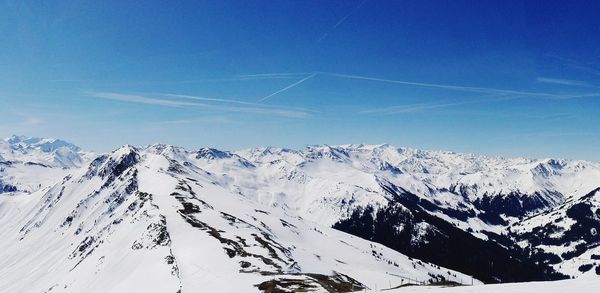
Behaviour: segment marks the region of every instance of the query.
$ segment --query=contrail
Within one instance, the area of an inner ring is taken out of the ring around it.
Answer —
[[[594,75],[600,76],[600,70],[581,64],[581,63],[571,59],[558,56],[550,54],[546,54],[548,57],[561,61],[565,64],[570,66],[573,68],[581,70]]]
[[[352,79],[364,80],[398,84],[445,89],[454,90],[465,91],[482,92],[486,93],[509,94],[532,96],[548,97],[555,98],[560,98],[563,96],[547,93],[520,91],[489,88],[451,85],[427,83],[407,81],[386,79],[373,77],[354,75],[336,73],[326,72],[318,72],[321,74],[338,77]]]
[[[225,106],[203,103],[175,100],[168,100],[137,95],[106,92],[86,92],[86,94],[92,97],[97,98],[116,101],[160,106],[186,108],[194,108],[209,111],[235,112],[257,114],[264,114],[292,118],[305,118],[310,116],[310,113],[304,111],[285,108],[280,108],[271,106],[257,105],[245,105],[233,106],[231,105]],[[202,99],[205,101],[211,101],[210,97],[209,99]],[[214,102],[219,99],[212,99]],[[192,97],[189,95],[188,99]]]
[[[543,83],[557,84],[561,85],[576,86],[590,87],[594,87],[595,86],[589,84],[589,83],[583,81],[566,79],[557,78],[541,77],[536,77],[536,82]]]
[[[264,101],[274,96],[290,89],[297,86],[302,83],[309,79],[313,78],[317,73],[313,73],[298,81],[279,90],[275,92],[264,97],[257,101],[259,103]]]
[[[559,97],[556,98],[558,99],[574,99],[581,98],[596,97],[600,97],[600,93],[590,93],[588,94],[570,95],[563,95]]]
[[[312,74],[312,72],[294,72],[292,73],[267,73],[253,74],[239,75],[238,78],[243,79],[250,79],[259,78],[257,79],[266,78],[281,78],[285,77],[286,78],[296,76],[302,76]]]
[[[382,108],[361,111],[360,114],[381,114],[388,115],[392,114],[411,113],[434,109],[451,107],[465,105],[486,103],[518,99],[521,97],[515,96],[507,96],[503,94],[498,95],[494,94],[495,95],[489,95],[478,97],[483,99],[471,101],[454,102],[446,103],[430,103],[412,104],[393,106]]]
[[[317,42],[320,42],[328,36],[332,31],[343,23],[352,15],[362,7],[368,0],[363,0],[360,4],[347,14],[344,16],[335,24],[320,37]]]
[[[227,99],[216,98],[197,96],[186,95],[174,94],[163,94],[164,96],[183,99],[194,100],[212,102],[232,104],[236,104],[248,106],[255,106],[267,109],[275,109],[286,110],[301,111],[309,113],[316,113],[316,111],[304,108],[290,107],[275,105],[262,104],[255,102],[248,102],[239,100]]]
[[[168,97],[178,98],[192,100],[207,101],[212,102],[227,103],[244,105],[259,106],[269,106],[267,105],[263,105],[256,103],[248,102],[237,100],[228,99],[212,98],[208,97],[192,96],[188,95],[172,94],[164,94]]]
[[[476,92],[494,94],[503,94],[554,99],[568,99],[594,97],[600,96],[600,93],[596,93],[556,94],[541,92],[521,91],[517,90],[467,86],[430,83],[411,81],[389,79],[367,76],[330,72],[313,71],[304,73],[270,73],[243,75],[239,78],[267,78],[290,77],[301,75],[308,75],[307,77],[261,99],[257,102],[261,102],[298,85],[307,80],[317,75],[323,75],[348,79],[362,80],[404,85],[434,88],[459,91]],[[548,80],[541,78],[540,82]],[[591,85],[589,87],[595,87]]]

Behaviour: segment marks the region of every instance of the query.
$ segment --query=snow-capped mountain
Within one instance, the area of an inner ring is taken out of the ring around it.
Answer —
[[[302,289],[335,292],[407,280],[470,282],[469,275],[486,282],[543,280],[580,275],[584,272],[600,272],[599,252],[600,163],[549,159],[506,159],[439,151],[425,151],[381,145],[310,146],[303,150],[268,147],[231,152],[208,148],[193,150],[159,144],[139,148],[127,146],[106,154],[93,155],[63,141],[14,137],[3,141],[0,150],[0,182],[10,182],[0,196],[0,240],[0,249],[6,257],[0,259],[0,291],[16,291],[34,283],[34,292],[53,291],[76,292],[97,290],[95,284],[112,284],[108,291],[196,292],[209,289],[224,292],[266,291],[286,288],[293,291]],[[64,151],[79,159],[62,160]]]
[[[308,290],[318,292],[344,292],[382,286],[389,283],[450,281],[455,282],[472,282],[472,277],[416,259],[411,258],[386,247],[333,229],[325,225],[307,220],[284,208],[268,207],[240,194],[233,193],[213,181],[213,175],[186,161],[180,162],[158,152],[176,154],[179,148],[155,146],[144,150],[126,146],[110,153],[99,155],[84,167],[75,169],[52,185],[31,193],[11,192],[0,197],[0,280],[0,292],[242,292],[284,290]]]
[[[546,159],[506,159],[438,151],[425,151],[394,147],[389,145],[353,145],[331,146],[310,146],[303,150],[294,150],[270,147],[231,152],[202,149],[196,152],[180,149],[176,152],[155,150],[174,159],[186,162],[209,172],[216,183],[264,205],[284,207],[308,219],[336,227],[353,234],[383,243],[404,253],[459,269],[471,268],[474,274],[489,264],[483,264],[479,267],[468,263],[456,264],[466,259],[449,260],[442,254],[432,256],[433,246],[450,246],[463,247],[466,240],[481,251],[490,237],[498,242],[514,242],[517,236],[511,234],[507,227],[549,209],[559,208],[565,203],[580,198],[600,185],[600,164],[592,162]],[[515,266],[508,259],[520,257],[528,260],[530,251],[519,251],[522,247],[516,245],[507,253],[491,248],[499,258],[495,265]],[[362,222],[378,222],[378,216],[382,220],[380,229],[387,232],[362,231],[360,223],[351,223],[350,219]],[[569,275],[579,275],[578,271],[564,268],[559,264],[553,268]],[[520,276],[496,276],[485,280],[511,280]],[[448,241],[438,244],[440,232],[452,235]],[[462,230],[481,240],[455,236],[461,232],[455,230]],[[438,218],[456,227],[435,224]],[[397,233],[396,237],[389,237],[386,228]],[[397,222],[389,222],[392,217]]]
[[[89,152],[84,152],[78,147],[70,143],[57,139],[39,138],[35,138],[20,136],[13,136],[6,139],[0,140],[0,193],[20,191],[25,192],[32,192],[40,189],[53,183],[59,178],[69,173],[71,169],[75,169],[84,165],[93,154]]]
[[[597,188],[586,195],[572,200],[568,200],[559,206],[552,208],[511,225],[508,230],[523,248],[528,250],[532,257],[537,257],[538,261],[553,265],[557,270],[572,275],[578,275],[593,270],[600,275],[600,238],[598,234],[600,230],[600,188]]]
[[[40,138],[20,136],[15,135],[11,137],[0,141],[0,153],[2,153],[3,161],[13,161],[34,164],[38,164],[52,167],[69,168],[81,166],[84,161],[82,157],[84,154],[80,148],[71,143],[58,139]]]

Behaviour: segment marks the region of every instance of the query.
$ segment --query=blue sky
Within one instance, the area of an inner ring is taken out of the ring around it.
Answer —
[[[399,146],[507,156],[554,157],[600,160],[600,17],[600,2],[594,1],[349,1],[143,1],[64,1],[0,1],[0,137],[14,134],[61,137],[88,149],[106,151],[126,143],[140,145],[161,142],[191,147],[210,146],[229,150],[271,145],[301,148],[308,144],[389,143]]]

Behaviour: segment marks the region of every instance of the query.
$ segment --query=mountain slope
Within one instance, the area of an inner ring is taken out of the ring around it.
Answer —
[[[51,184],[58,179],[68,174],[70,169],[74,169],[83,166],[92,155],[92,153],[84,152],[78,147],[72,144],[58,139],[36,138],[32,138],[21,136],[14,136],[0,141],[0,194],[11,192],[32,192],[38,190]]]
[[[508,292],[515,293],[525,293],[538,292],[553,293],[576,292],[595,292],[600,286],[600,278],[594,275],[587,275],[580,278],[572,280],[564,280],[549,282],[539,282],[517,283],[467,286],[447,287],[422,286],[405,287],[387,291],[389,293],[400,293],[413,292],[418,293],[422,292],[431,293],[502,293]]]
[[[600,229],[600,188],[597,188],[581,198],[570,200],[559,206],[535,215],[524,220],[513,224],[509,228],[510,233],[523,248],[527,249],[531,256],[541,262],[553,265],[558,270],[571,275],[576,275],[587,272],[593,269],[600,274],[600,237],[598,233]]]
[[[230,152],[209,148],[194,150],[159,144],[141,148],[126,146],[108,154],[96,156],[71,148],[84,163],[67,167],[55,163],[56,150],[66,147],[40,139],[30,141],[31,147],[22,146],[28,139],[20,138],[7,150],[0,150],[0,182],[8,182],[0,199],[0,228],[0,237],[10,240],[0,247],[12,256],[0,264],[8,268],[0,271],[10,282],[1,289],[16,290],[28,283],[37,284],[41,292],[54,284],[68,291],[90,289],[78,279],[121,284],[137,284],[145,275],[129,275],[120,269],[132,271],[140,265],[150,274],[163,276],[166,281],[147,285],[169,291],[227,288],[233,290],[287,288],[338,291],[349,287],[362,288],[390,282],[389,278],[465,281],[471,278],[437,266],[442,266],[466,273],[486,282],[545,280],[598,272],[597,232],[600,164],[587,161],[506,159],[436,151],[423,151],[380,145],[311,146],[301,151],[271,147]],[[22,280],[17,277],[33,267],[40,271]],[[233,276],[241,280],[232,284],[224,282]],[[30,164],[32,153],[41,163]],[[60,272],[50,280],[47,271]],[[50,243],[45,249],[37,249],[40,243]],[[36,252],[32,254],[20,249],[24,246]],[[329,227],[359,236],[354,237]],[[118,291],[133,288],[113,287]]]
[[[521,245],[522,240],[509,230],[509,226],[539,214],[543,220],[549,210],[563,208],[567,203],[578,200],[600,185],[600,164],[591,162],[548,159],[539,160],[494,158],[447,152],[397,149],[388,145],[368,146],[358,145],[308,147],[305,151],[268,150],[252,150],[238,153],[259,167],[288,162],[287,168],[282,168],[275,186],[286,194],[285,198],[303,198],[284,202],[294,207],[304,215],[322,221],[339,220],[333,224],[345,231],[383,243],[404,253],[475,274],[486,273],[489,261],[484,254],[470,264],[460,264],[467,259],[456,259],[451,265],[443,254],[436,257],[430,254],[453,245],[461,246],[465,239],[460,232],[449,232],[445,221],[480,239],[493,243],[476,245],[480,251],[485,251],[485,246],[494,245],[504,261],[495,261],[496,266],[504,263],[507,267],[496,272],[513,274],[513,278],[506,279],[493,274],[479,275],[484,280],[515,281],[540,278],[540,271],[549,278],[560,277],[543,268],[553,256],[541,254],[536,261],[541,265],[539,272],[515,274],[512,257],[523,263],[529,262],[532,252]],[[590,255],[583,253],[594,246],[595,240],[588,246],[580,245],[578,253],[572,256],[575,262],[580,262],[580,257],[586,257],[585,268],[590,269]],[[582,270],[565,269],[561,264],[569,258],[552,263],[555,270],[573,276],[581,274]],[[240,185],[235,186],[246,194],[259,194],[269,189]],[[303,182],[297,184],[282,180],[288,174],[302,174]],[[571,251],[567,243],[556,244],[556,255]],[[368,231],[359,227],[372,225],[379,222],[388,227],[379,232],[376,226]],[[538,233],[537,239],[549,239],[551,234]],[[308,198],[315,198],[305,208],[296,204],[306,202]],[[423,217],[415,219],[415,213],[423,215],[431,220],[423,221]],[[371,209],[366,218],[356,217]],[[319,182],[318,188],[311,189],[312,182]],[[290,151],[295,155],[294,160],[288,160]],[[448,237],[438,237],[441,229]],[[429,237],[415,237],[429,232]],[[325,209],[325,212],[312,212],[316,209]],[[419,229],[410,229],[421,222]],[[407,227],[403,231],[397,232],[399,227]],[[418,254],[413,247],[421,247]],[[389,237],[396,231],[396,237]]]
[[[87,168],[77,169],[52,186],[30,194],[23,193],[0,197],[0,232],[2,257],[0,261],[0,291],[15,292],[197,292],[202,291],[243,292],[283,288],[290,290],[304,289],[321,292],[335,292],[374,286],[390,282],[390,274],[421,281],[470,280],[468,276],[407,257],[390,249],[308,221],[283,208],[267,208],[238,194],[233,194],[212,181],[209,174],[192,165],[180,163],[162,155],[127,146],[92,160]]]
[[[58,139],[29,137],[21,136],[14,136],[0,141],[0,154],[2,152],[3,160],[14,161],[32,164],[36,164],[54,167],[68,168],[81,166],[84,162],[85,153],[78,147],[71,143]]]

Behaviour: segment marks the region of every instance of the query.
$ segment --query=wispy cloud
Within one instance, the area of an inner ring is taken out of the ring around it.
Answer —
[[[409,86],[420,87],[485,94],[498,96],[501,95],[512,96],[512,99],[534,98],[560,100],[596,97],[600,97],[600,92],[582,93],[554,93],[495,88],[444,84],[381,78],[377,77],[330,72],[314,71],[316,72],[306,73],[295,72],[289,73],[272,73],[250,74],[240,77],[267,77],[271,78],[295,76],[306,75],[305,77],[285,87],[258,100],[258,104],[299,85],[308,80],[316,76],[328,76],[346,79],[360,80],[402,85]],[[403,105],[394,110],[386,108],[388,112],[402,113],[413,112],[431,109],[455,106],[462,104],[450,103],[441,103],[437,104],[423,104]],[[538,77],[537,80],[539,82],[564,84],[595,87],[582,81],[561,79],[542,77]],[[494,100],[477,101],[477,103],[493,102]]]
[[[264,101],[272,97],[288,90],[297,86],[310,79],[314,77],[318,73],[313,73],[309,75],[300,80],[289,85],[281,89],[262,98],[258,100],[259,103]]]
[[[303,111],[307,112],[316,113],[316,111],[311,110],[303,108],[295,108],[282,106],[272,105],[263,104],[255,102],[249,102],[232,99],[227,99],[217,98],[198,96],[185,95],[175,94],[165,94],[166,97],[171,97],[185,99],[203,101],[220,103],[231,104],[236,104],[240,105],[253,106],[268,109],[283,109],[299,111]]]
[[[387,107],[367,110],[362,111],[359,113],[366,114],[382,114],[389,115],[393,114],[410,113],[422,112],[428,110],[456,106],[464,104],[462,103],[443,103],[433,104],[421,103],[419,104],[411,104],[391,106]]]
[[[337,27],[344,23],[347,19],[359,10],[368,0],[364,0],[352,10],[346,14],[341,18],[320,37],[317,42],[320,42],[329,36],[330,33],[334,31]]]
[[[588,73],[598,76],[600,76],[600,70],[587,66],[574,64],[572,67]]]
[[[306,111],[292,109],[262,106],[254,104],[249,104],[239,101],[220,99],[216,99],[188,96],[184,96],[187,100],[180,100],[166,99],[136,95],[107,92],[87,92],[87,95],[96,98],[115,101],[159,106],[185,108],[196,108],[202,110],[213,111],[232,112],[269,115],[292,118],[304,118],[311,115]],[[198,100],[220,102],[236,102],[240,105],[222,105],[188,101],[192,98]]]
[[[567,58],[550,54],[547,54],[546,56],[562,62],[562,63],[571,67],[572,68],[577,69],[583,72],[589,73],[598,76],[600,76],[600,70],[597,69],[589,66],[588,65],[584,65],[574,60]]]
[[[536,77],[536,82],[542,83],[557,84],[561,85],[578,86],[582,86],[587,87],[592,86],[588,83],[583,81],[564,79],[555,78],[541,77]]]
[[[148,124],[154,126],[161,126],[180,125],[200,123],[225,124],[223,123],[231,123],[236,122],[228,118],[221,116],[209,116],[205,117],[190,119],[183,119],[169,120],[149,122]]]
[[[23,122],[23,123],[28,126],[35,126],[43,124],[46,121],[41,117],[29,116],[28,118],[27,116]]]
[[[197,96],[186,95],[172,94],[166,94],[166,96],[170,97],[186,99],[192,100],[205,101],[211,102],[228,103],[233,104],[248,105],[257,106],[268,107],[268,105],[264,105],[256,103],[230,99],[224,99],[207,97]]]
[[[88,95],[92,97],[109,100],[127,102],[144,104],[151,105],[165,106],[174,107],[191,107],[206,108],[209,106],[206,104],[194,103],[190,102],[169,100],[151,98],[143,96],[108,92],[88,92]]]
[[[252,79],[273,79],[290,78],[294,78],[300,76],[304,76],[312,74],[314,72],[293,72],[289,73],[268,73],[250,74],[240,75],[236,77],[241,80]]]
[[[300,72],[298,73],[286,73],[264,74],[253,74],[233,76],[217,78],[206,78],[192,79],[174,80],[148,81],[140,80],[136,81],[118,82],[98,83],[94,80],[74,79],[58,79],[48,80],[49,82],[60,83],[92,83],[98,86],[129,86],[152,85],[183,85],[192,84],[215,83],[245,82],[257,80],[270,80],[293,79],[297,78],[299,76],[303,76],[311,74],[310,72],[304,73]]]
[[[398,105],[366,110],[360,112],[358,113],[365,114],[380,114],[387,115],[407,113],[416,113],[431,110],[465,105],[474,104],[487,103],[510,100],[521,98],[516,96],[492,95],[488,96],[479,97],[479,99],[475,100],[457,102],[445,103],[422,103],[412,104]]]
[[[557,99],[562,100],[574,99],[585,98],[596,97],[600,97],[600,92],[597,92],[595,93],[579,94],[563,95],[557,98]]]
[[[81,82],[85,82],[85,80],[81,79],[50,79],[52,80],[48,80],[48,82],[57,83],[72,83]]]
[[[318,73],[337,77],[351,79],[373,81],[386,83],[397,84],[412,86],[426,87],[460,91],[476,92],[492,94],[507,94],[529,96],[552,98],[560,98],[563,96],[554,94],[548,93],[512,90],[501,89],[482,87],[463,86],[434,83],[415,82],[411,81],[387,79],[367,76],[354,75],[328,72],[320,72]]]

